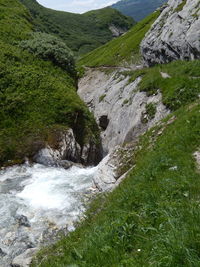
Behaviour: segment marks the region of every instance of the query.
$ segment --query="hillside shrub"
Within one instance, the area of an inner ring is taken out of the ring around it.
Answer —
[[[67,46],[67,45],[58,38],[52,35],[46,33],[38,32],[34,32],[36,33],[32,33],[32,38],[28,40],[21,41],[19,45],[21,48],[26,50],[42,59],[52,61],[53,63],[54,64],[71,73],[71,74],[75,74],[75,65],[74,60],[73,53]]]

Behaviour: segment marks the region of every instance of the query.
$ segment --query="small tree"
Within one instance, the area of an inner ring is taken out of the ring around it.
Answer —
[[[28,40],[21,41],[19,45],[22,49],[24,49],[37,56],[45,60],[49,60],[51,61],[56,65],[69,72],[74,75],[75,75],[75,65],[74,60],[73,53],[70,48],[68,48],[66,44],[56,37],[46,33],[38,32],[34,32],[36,33],[32,33],[32,38]]]

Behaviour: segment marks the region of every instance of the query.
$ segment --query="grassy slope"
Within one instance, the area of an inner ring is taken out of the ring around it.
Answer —
[[[81,125],[84,137],[90,130],[90,125],[95,130],[94,121],[83,102],[79,98],[76,93],[75,83],[73,79],[65,72],[51,63],[36,58],[30,54],[18,48],[17,42],[23,39],[26,39],[29,33],[32,29],[30,22],[30,15],[24,6],[15,0],[0,0],[0,84],[0,164],[8,160],[15,160],[22,159],[26,156],[30,156],[37,148],[42,146],[52,128],[56,127],[61,128],[72,127],[76,129]]]
[[[139,0],[141,1],[135,0],[124,0],[117,2],[118,3],[112,5],[111,7],[116,9],[120,11],[123,14],[133,17],[136,21],[140,21],[141,20],[153,12],[159,7],[166,2],[168,1],[166,0]]]
[[[126,61],[136,63],[140,58],[139,46],[146,33],[149,29],[152,24],[156,19],[159,15],[159,12],[155,12],[135,25],[132,29],[122,36],[111,41],[104,45],[85,55],[79,60],[78,65],[79,66],[97,67],[102,66],[114,66],[123,65],[124,61],[128,62]]]
[[[172,62],[168,64],[158,65],[154,67],[150,68],[146,68],[132,72],[125,72],[123,73],[131,76],[129,82],[133,82],[137,77],[142,76],[142,80],[139,85],[139,89],[142,91],[146,91],[148,95],[152,95],[156,93],[159,88],[162,93],[162,100],[165,105],[171,110],[175,110],[184,105],[191,102],[197,98],[200,93],[200,79],[199,75],[200,65],[199,59],[194,61],[178,61]],[[166,79],[161,77],[161,72],[166,73],[171,77]]]
[[[23,4],[27,6],[31,13],[33,17],[33,21],[36,30],[42,31],[53,34],[59,37],[78,55],[83,54],[90,51],[112,39],[112,34],[109,29],[109,24],[114,24],[126,29],[127,30],[133,25],[134,21],[130,18],[123,15],[120,12],[110,8],[106,8],[94,11],[88,12],[82,15],[65,12],[57,11],[43,7],[34,0],[20,0]]]
[[[171,87],[170,95],[174,95],[170,103],[180,100],[180,105],[173,108],[177,110],[161,123],[141,137],[139,145],[134,157],[135,167],[128,176],[114,192],[93,202],[86,219],[77,230],[50,248],[43,249],[38,255],[34,266],[38,266],[47,267],[67,266],[70,264],[83,267],[106,266],[121,267],[140,266],[168,266],[173,267],[192,266],[199,266],[200,256],[200,245],[199,241],[200,231],[199,225],[200,221],[199,199],[200,191],[200,174],[195,163],[193,154],[200,146],[200,104],[198,98],[188,96],[187,103],[176,92],[176,87]],[[198,61],[183,64],[179,61],[179,68],[184,67],[179,72],[185,74],[186,64],[192,75],[196,73]],[[198,89],[200,94],[200,81],[198,77]],[[154,80],[154,71],[152,67],[151,72]],[[171,68],[169,63],[165,68]]]

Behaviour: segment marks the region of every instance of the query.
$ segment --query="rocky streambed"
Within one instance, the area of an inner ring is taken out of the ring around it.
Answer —
[[[4,267],[11,266],[25,266],[31,258],[32,254],[36,252],[37,248],[44,243],[47,244],[58,238],[59,234],[64,234],[74,229],[74,223],[82,216],[85,209],[84,203],[88,198],[92,191],[93,177],[96,171],[97,167],[89,168],[83,168],[74,166],[67,170],[62,168],[48,167],[38,164],[29,165],[28,163],[23,165],[11,167],[0,171],[0,266]]]

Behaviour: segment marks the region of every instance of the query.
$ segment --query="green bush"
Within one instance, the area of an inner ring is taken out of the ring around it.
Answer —
[[[56,37],[49,34],[38,32],[34,33],[32,33],[32,38],[28,40],[21,41],[19,45],[21,48],[26,50],[42,59],[51,61],[56,65],[69,72],[73,74],[75,74],[75,67],[73,54],[71,50],[66,46],[66,44]]]

